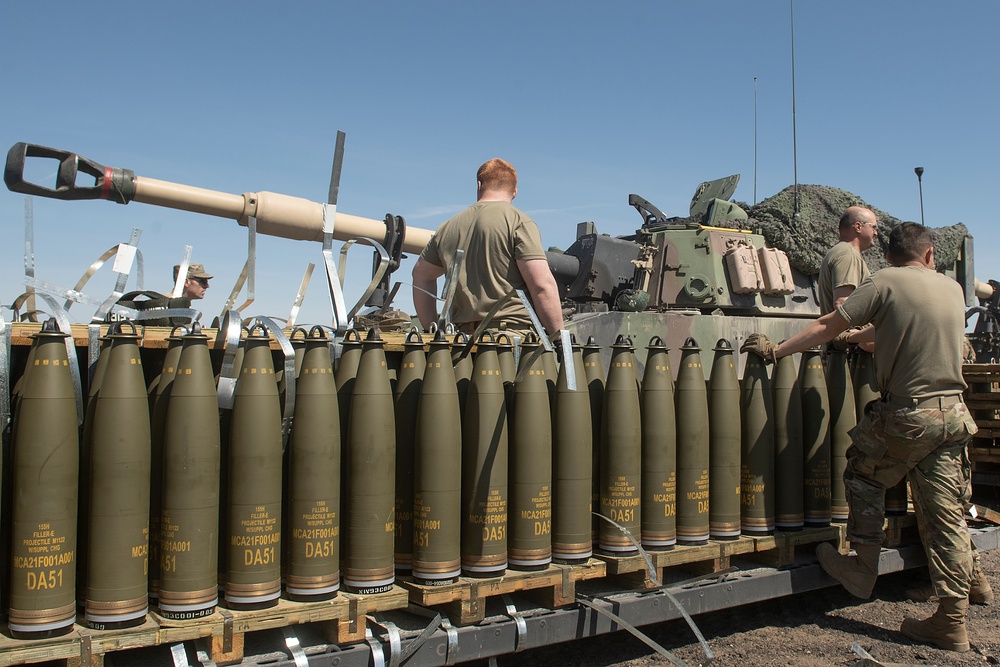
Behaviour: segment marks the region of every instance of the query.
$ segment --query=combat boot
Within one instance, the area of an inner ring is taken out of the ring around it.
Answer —
[[[871,595],[878,573],[878,566],[881,547],[877,545],[857,544],[854,548],[856,555],[852,556],[841,555],[833,545],[827,542],[819,543],[816,554],[823,569],[849,592],[856,597],[867,600]]]
[[[977,562],[973,571],[973,575],[970,587],[969,598],[969,602],[974,604],[985,605],[991,604],[994,598],[994,594],[985,574]]]
[[[958,652],[968,652],[970,648],[966,625],[966,615],[968,604],[968,598],[941,598],[937,609],[933,615],[921,621],[908,616],[902,621],[901,632],[908,637],[919,642],[931,644],[943,649]]]

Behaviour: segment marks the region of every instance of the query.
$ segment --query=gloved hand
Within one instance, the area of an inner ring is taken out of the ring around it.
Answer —
[[[751,352],[761,357],[765,362],[770,363],[777,361],[776,352],[778,346],[771,341],[766,335],[758,333],[754,333],[749,335],[740,348],[741,352],[747,353]]]
[[[856,330],[852,329],[848,329],[837,335],[831,342],[832,347],[836,350],[847,351],[852,344],[848,342],[848,337]]]

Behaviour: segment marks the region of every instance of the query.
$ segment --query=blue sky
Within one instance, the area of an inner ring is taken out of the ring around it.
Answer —
[[[237,194],[263,190],[325,201],[337,129],[348,134],[338,210],[380,220],[390,211],[416,227],[432,228],[474,200],[476,167],[491,156],[505,157],[518,167],[521,187],[516,203],[541,225],[544,245],[569,246],[578,222],[594,221],[601,232],[627,235],[642,223],[626,197],[639,193],[669,215],[684,215],[698,182],[735,173],[743,174],[735,199],[754,202],[756,82],[756,201],[793,184],[790,20],[788,0],[676,2],[465,2],[187,2],[118,4],[10,1],[0,5],[0,48],[3,58],[0,149],[21,141],[71,150],[106,165],[133,169],[137,175]],[[963,221],[975,236],[977,275],[1000,278],[1000,232],[992,199],[1000,169],[998,54],[995,43],[1000,3],[984,0],[951,3],[916,0],[884,2],[796,0],[794,7],[798,181],[844,188],[897,218],[921,220],[915,166],[923,166],[924,219],[932,227]],[[141,228],[147,288],[165,291],[186,243],[216,277],[202,306],[208,321],[220,311],[246,258],[246,232],[234,222],[135,203],[67,202],[34,198],[36,276],[69,288],[102,252]],[[307,263],[321,261],[319,244],[262,238],[258,240],[257,300],[244,314],[286,317]],[[0,189],[0,302],[8,304],[22,291],[24,195]],[[317,268],[299,322],[329,322],[329,308]],[[349,253],[347,298],[357,298],[370,270],[370,254],[358,247]],[[105,267],[84,290],[101,299],[111,291],[112,273]],[[78,305],[71,311],[75,321],[86,321],[94,308]],[[408,282],[412,257],[395,278]]]

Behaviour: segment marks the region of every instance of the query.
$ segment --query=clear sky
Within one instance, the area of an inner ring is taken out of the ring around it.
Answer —
[[[793,184],[790,1],[524,2],[190,2],[159,3],[3,2],[0,6],[0,49],[3,55],[0,149],[21,141],[69,150],[106,165],[133,169],[137,175],[237,194],[266,190],[323,202],[326,197],[337,129],[348,134],[338,211],[381,220],[388,211],[405,217],[409,225],[431,229],[475,199],[475,168],[498,155],[517,166],[520,180],[516,204],[539,222],[546,247],[572,244],[577,222],[594,221],[601,232],[627,235],[642,223],[626,197],[637,192],[669,215],[685,215],[697,183],[735,173],[743,174],[734,198],[752,204]],[[920,200],[914,167],[923,166],[924,217],[931,227],[964,222],[975,238],[977,275],[1000,278],[1000,228],[994,196],[1000,171],[998,1],[794,1],[798,182],[844,188],[899,219],[920,221]],[[37,277],[70,288],[100,254],[141,227],[146,288],[165,291],[186,243],[216,277],[202,306],[207,322],[219,313],[246,259],[246,231],[234,222],[135,203],[33,201]],[[321,264],[320,244],[263,238],[258,241],[257,301],[243,314],[286,317],[308,262]],[[2,188],[0,192],[0,302],[7,305],[22,291],[24,196]],[[329,323],[329,309],[318,267],[299,322]],[[349,253],[347,297],[356,300],[370,273],[370,254],[358,246]],[[109,266],[84,291],[103,299],[112,287]],[[87,321],[94,307],[77,305],[71,312],[75,321]],[[409,282],[410,258],[394,279]]]

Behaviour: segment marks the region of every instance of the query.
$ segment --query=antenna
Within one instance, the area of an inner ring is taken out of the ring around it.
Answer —
[[[919,190],[920,202],[921,224],[924,225],[924,212],[922,196],[922,175],[924,172],[924,167],[915,167],[914,170],[918,180],[918,186]]]
[[[753,77],[754,89],[754,129],[753,133],[754,139],[754,175],[753,200],[755,206],[757,202],[757,77]]]
[[[797,219],[800,215],[798,186],[797,175],[797,150],[795,90],[794,37],[794,14],[793,10],[794,0],[790,0],[791,38],[791,56],[792,110],[793,132],[793,167],[794,189],[794,212],[793,217]]]

